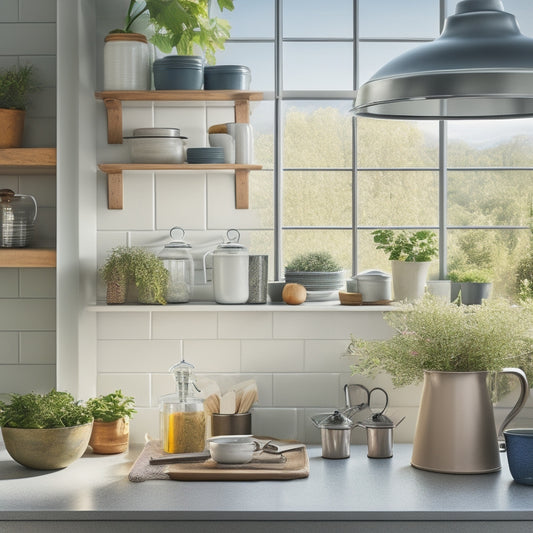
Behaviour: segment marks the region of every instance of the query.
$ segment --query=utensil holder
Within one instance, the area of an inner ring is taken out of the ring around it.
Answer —
[[[251,428],[251,413],[222,414],[212,413],[212,420],[211,431],[213,436],[226,435],[249,435],[252,433]]]

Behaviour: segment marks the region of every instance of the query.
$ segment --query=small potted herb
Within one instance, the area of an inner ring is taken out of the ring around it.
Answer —
[[[38,89],[34,74],[32,64],[20,67],[17,66],[0,70],[0,122],[3,126],[0,130],[0,148],[14,148],[21,147],[24,127],[24,122],[26,110],[29,100],[30,94]]]
[[[79,402],[75,401],[70,393],[53,390],[44,395],[32,393],[24,394],[12,394],[10,403],[0,402],[0,424],[5,445],[8,452],[15,461],[27,467],[45,470],[64,468],[83,455],[87,447],[91,433],[93,418],[88,409]]]
[[[288,283],[296,283],[304,286],[308,292],[308,297],[313,295],[313,291],[318,292],[327,291],[332,292],[336,291],[343,286],[345,274],[342,267],[329,252],[323,251],[311,252],[299,255],[287,263],[285,267],[285,281]]]
[[[492,277],[489,271],[484,269],[471,268],[463,271],[457,271],[450,273],[456,283],[460,283],[461,302],[466,305],[480,305],[484,299],[489,298],[492,285]]]
[[[144,304],[167,303],[164,296],[168,286],[168,272],[165,268],[162,261],[154,254],[140,247],[127,247],[121,246],[113,249],[100,271],[101,276],[107,284],[107,303],[124,303],[126,299],[126,291],[129,284],[134,283],[138,291],[137,301]]]
[[[385,228],[385,230],[376,230],[372,232],[374,241],[377,245],[377,249],[382,250],[388,254],[388,258],[391,262],[394,296],[395,300],[415,300],[423,297],[427,275],[431,261],[438,253],[437,235],[431,230],[422,230],[410,232],[404,230],[397,232]]]
[[[129,420],[136,411],[134,407],[135,405],[134,398],[129,396],[124,396],[121,390],[117,390],[109,394],[89,399],[86,404],[87,408],[94,418],[93,428],[89,444],[95,453],[100,454],[110,454],[121,453],[127,449],[129,440]]]

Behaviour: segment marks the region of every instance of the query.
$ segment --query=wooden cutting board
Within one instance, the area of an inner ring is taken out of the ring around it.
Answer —
[[[204,481],[273,480],[287,480],[309,477],[309,460],[306,447],[298,449],[285,452],[281,454],[286,458],[286,462],[280,462],[278,454],[261,453],[255,454],[253,462],[243,465],[227,465],[216,463],[212,458],[202,463],[180,463],[168,465],[165,470],[170,479],[184,481]]]

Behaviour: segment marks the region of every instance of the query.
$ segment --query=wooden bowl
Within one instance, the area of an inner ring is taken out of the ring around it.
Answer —
[[[363,305],[362,294],[360,293],[355,293],[343,291],[339,291],[339,298],[342,305]]]

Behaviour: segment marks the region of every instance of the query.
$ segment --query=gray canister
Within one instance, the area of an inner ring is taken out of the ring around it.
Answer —
[[[249,293],[248,304],[265,304],[267,300],[268,272],[268,255],[249,255]]]

